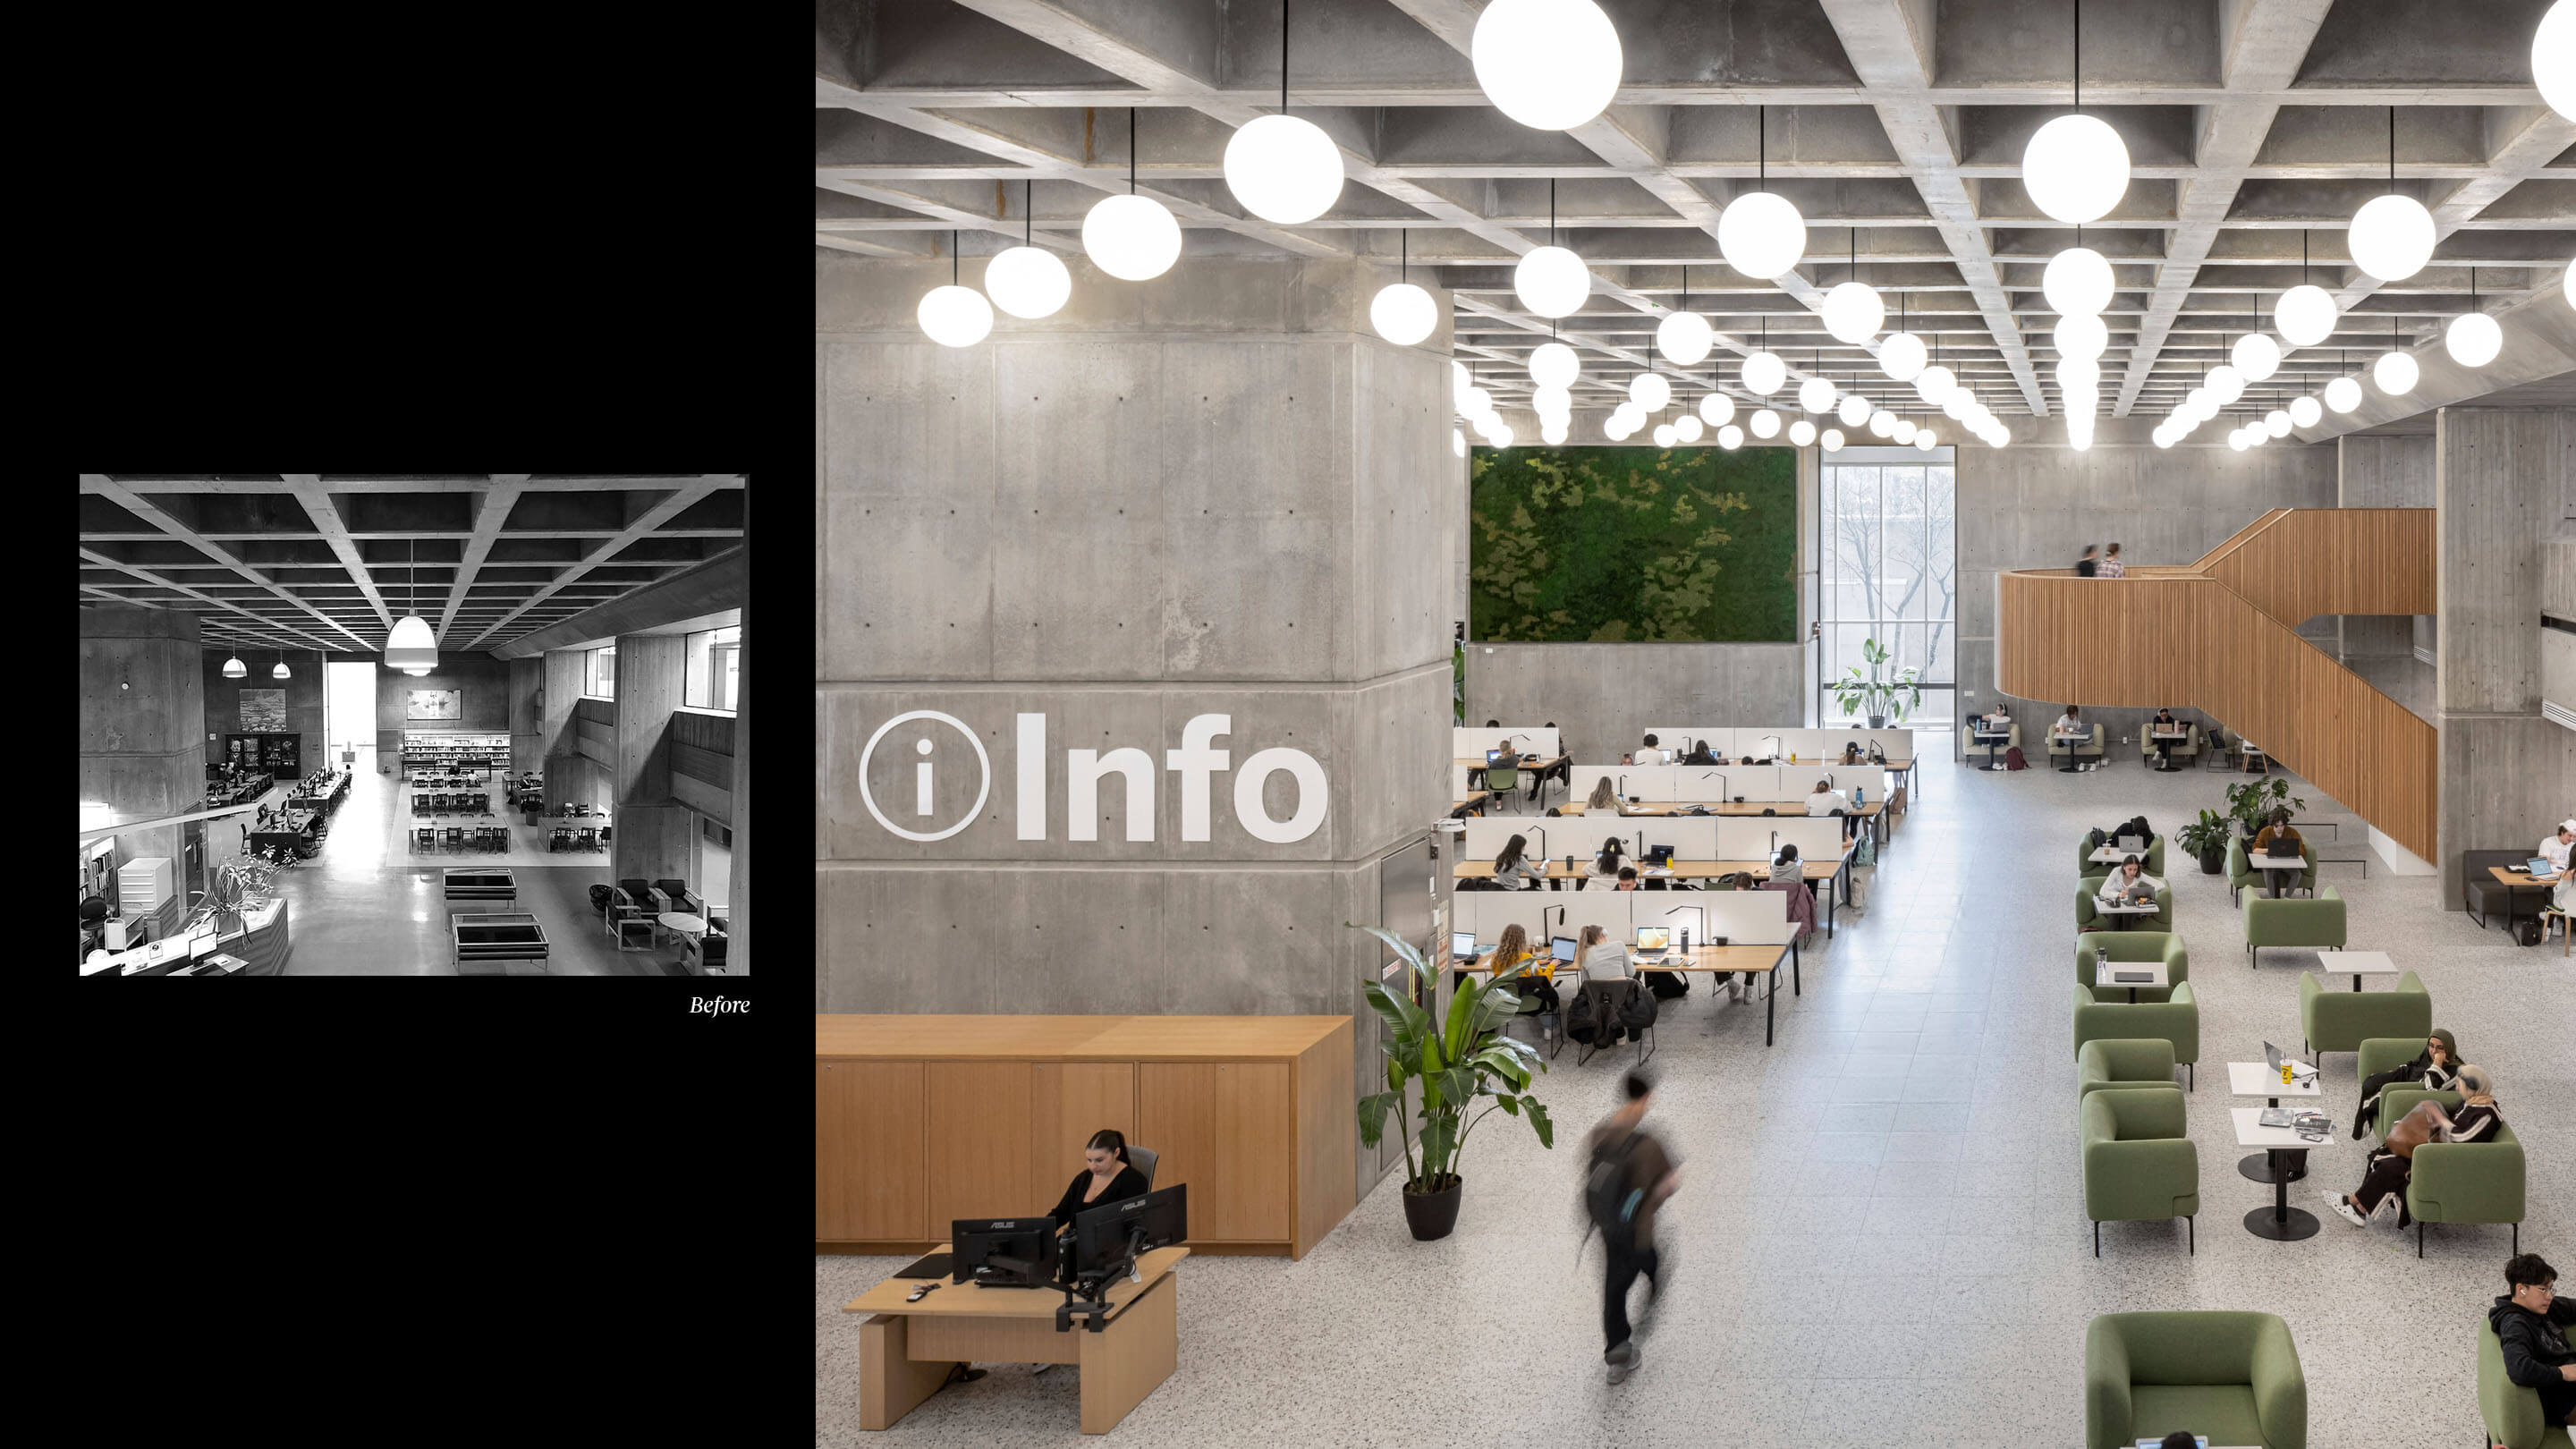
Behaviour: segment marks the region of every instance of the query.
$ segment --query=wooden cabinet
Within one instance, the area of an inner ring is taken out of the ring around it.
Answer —
[[[1191,1242],[1224,1251],[1302,1254],[1346,1216],[1354,1202],[1355,1139],[1352,1022],[1348,1017],[817,1016],[817,1245],[822,1250],[893,1252],[932,1246],[956,1218],[1018,1216],[1045,1211],[1082,1166],[1082,1146],[1094,1131],[1112,1127],[1160,1155],[1154,1187],[1189,1185]]]
[[[818,1238],[854,1240],[926,1240],[924,1064],[917,1062],[818,1061],[816,1065],[816,1218]]]

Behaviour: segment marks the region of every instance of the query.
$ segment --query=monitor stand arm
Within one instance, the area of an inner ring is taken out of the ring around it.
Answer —
[[[1123,1274],[1132,1282],[1141,1282],[1140,1262],[1144,1236],[1143,1229],[1132,1229],[1124,1256],[1097,1273],[1059,1284],[1067,1300],[1055,1311],[1056,1332],[1071,1332],[1076,1319],[1087,1320],[1088,1331],[1098,1333],[1104,1330],[1114,1307],[1105,1300],[1107,1285]]]

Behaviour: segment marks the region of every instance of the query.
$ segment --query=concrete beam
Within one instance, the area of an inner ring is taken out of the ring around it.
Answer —
[[[510,517],[528,475],[491,475],[492,486],[481,495],[481,502],[459,565],[453,577],[435,637],[443,639],[454,624],[456,614],[488,556],[501,525]]]
[[[230,550],[200,534],[140,494],[100,474],[82,474],[81,491],[100,494],[163,531],[169,537],[188,544],[251,583],[307,613],[363,651],[372,650],[373,646],[343,625],[277,585]]]
[[[628,545],[653,533],[659,524],[679,514],[719,488],[740,482],[740,475],[705,475],[684,483],[633,520],[624,530],[609,538],[563,574],[515,607],[466,645],[466,649],[481,649],[493,636],[504,631],[510,622],[584,575],[610,561]]]
[[[389,634],[395,621],[373,580],[372,575],[320,481],[320,475],[282,475],[310,517],[318,534],[323,538],[379,617]]]
[[[511,659],[537,656],[577,644],[660,628],[671,622],[742,606],[748,595],[748,554],[745,548],[736,548],[565,620],[491,649],[494,658]]]

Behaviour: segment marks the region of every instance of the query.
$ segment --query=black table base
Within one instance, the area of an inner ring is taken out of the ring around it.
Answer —
[[[2271,1169],[2275,1192],[2275,1204],[2270,1208],[2259,1208],[2246,1215],[2245,1224],[2249,1232],[2258,1237],[2273,1241],[2301,1241],[2319,1232],[2319,1222],[2313,1214],[2287,1207],[2287,1182],[2304,1173],[2306,1149],[2276,1149],[2267,1149],[2267,1156],[2289,1160],[2274,1163]]]

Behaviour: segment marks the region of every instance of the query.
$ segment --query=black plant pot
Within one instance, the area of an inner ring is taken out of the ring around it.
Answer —
[[[1867,717],[1867,728],[1875,730],[1885,728],[1885,715],[1872,715]]]
[[[2215,875],[2221,873],[2226,855],[2223,847],[2214,847],[2201,853],[2198,858],[2201,871],[2205,874]]]
[[[1433,1190],[1421,1190],[1421,1183],[1407,1182],[1402,1197],[1407,1223],[1413,1237],[1420,1242],[1445,1238],[1454,1229],[1462,1196],[1463,1178],[1451,1173],[1439,1180],[1443,1185]]]

